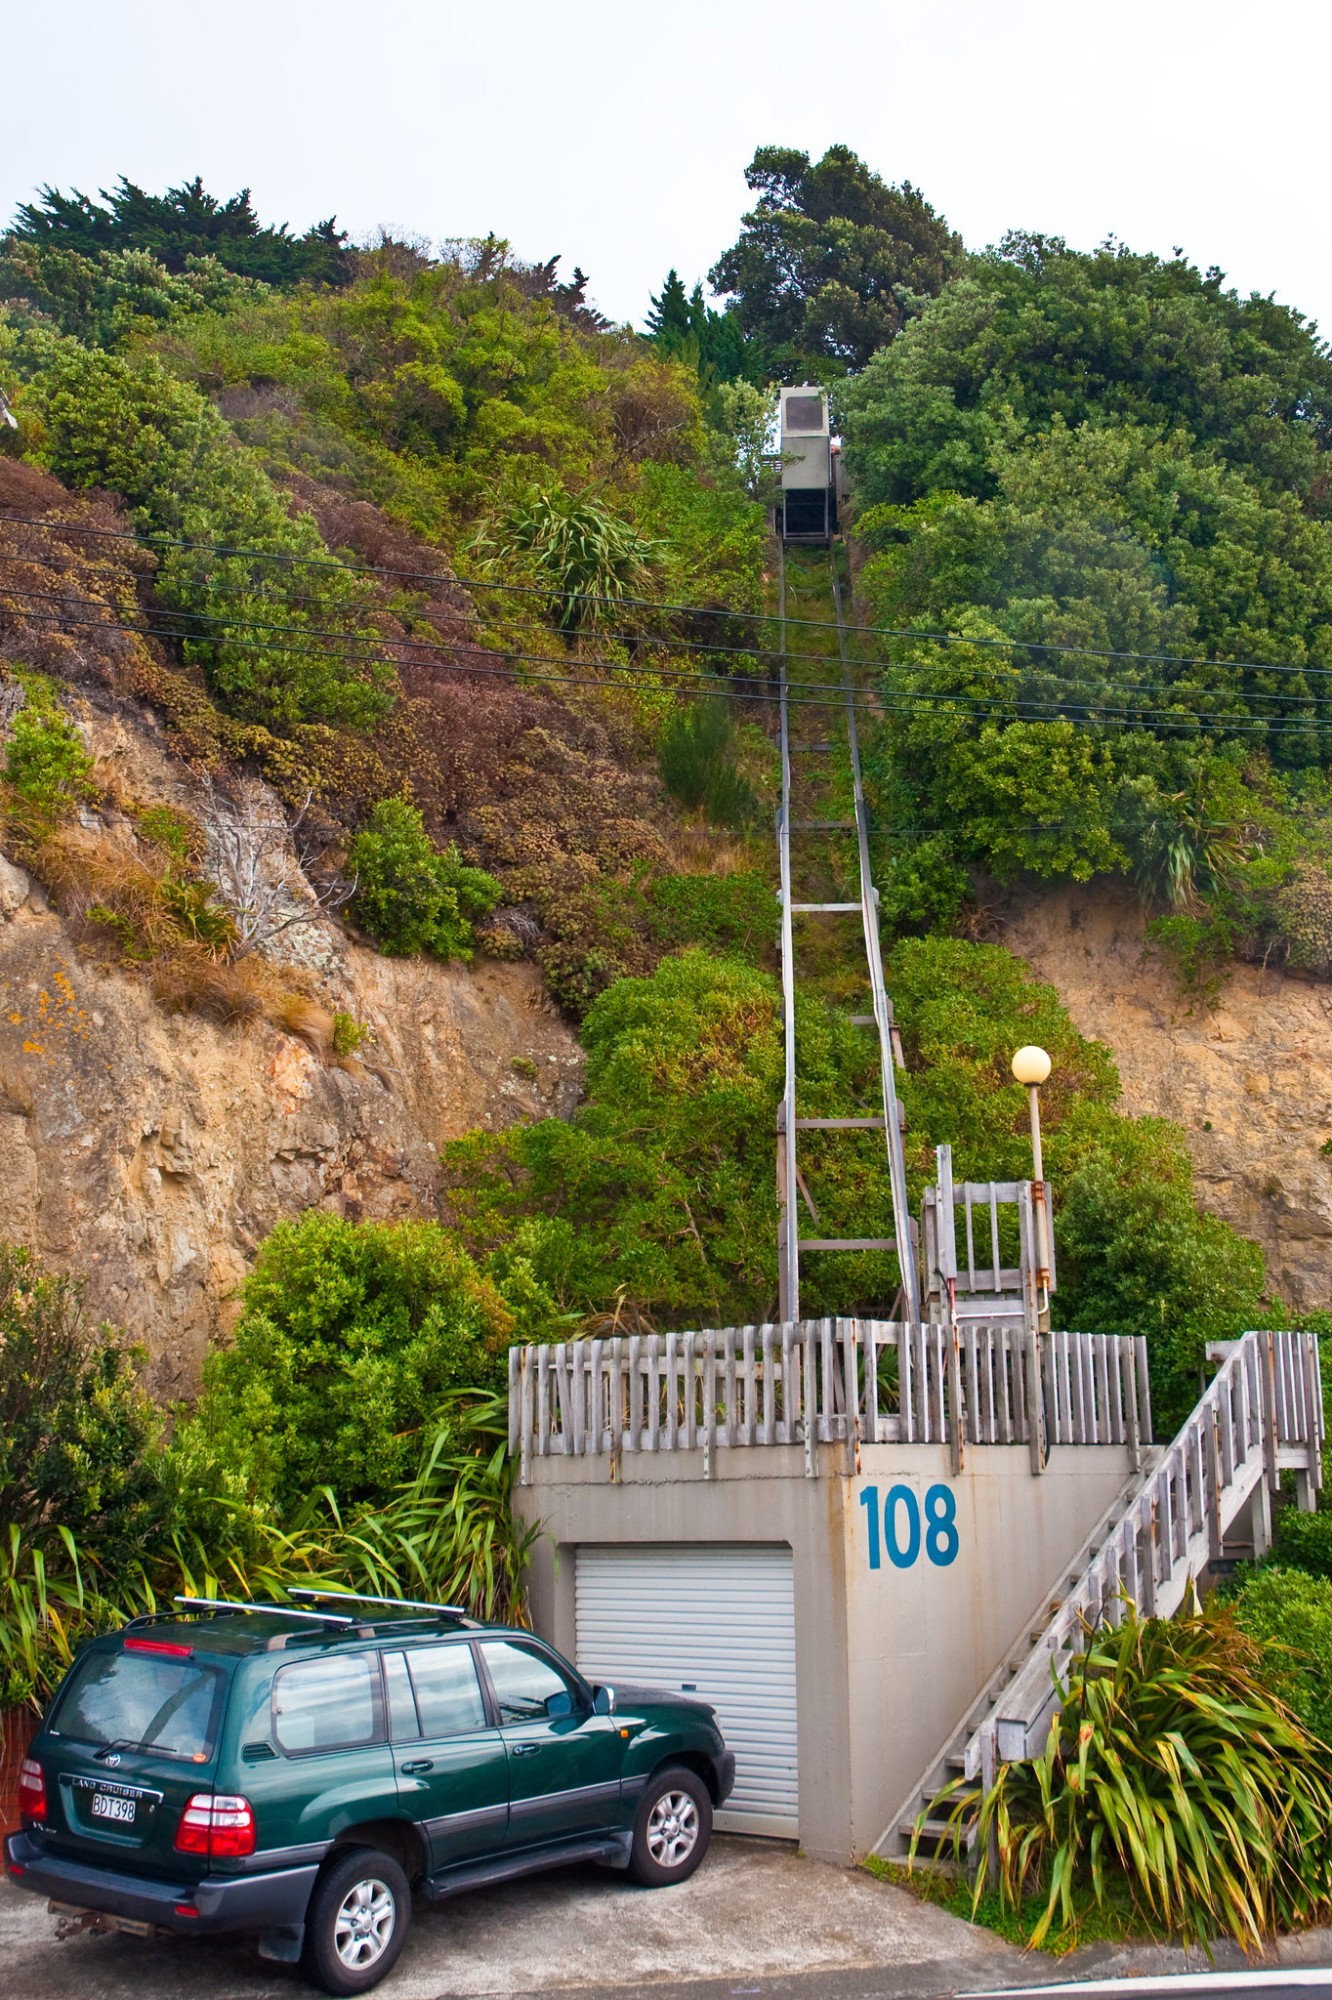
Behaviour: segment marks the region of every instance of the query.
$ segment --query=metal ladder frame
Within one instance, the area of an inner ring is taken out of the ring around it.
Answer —
[[[800,1250],[840,1250],[895,1249],[898,1258],[905,1320],[920,1322],[921,1302],[916,1250],[908,1202],[900,1101],[896,1093],[893,1011],[885,986],[879,934],[879,897],[872,876],[851,667],[847,651],[840,581],[832,574],[852,776],[860,894],[857,902],[821,905],[793,903],[791,879],[791,745],[789,723],[785,552],[779,543],[781,804],[777,816],[779,861],[785,1076],[777,1123],[777,1165],[779,1208],[779,1311],[783,1323],[800,1318]],[[879,1052],[880,1079],[884,1110],[882,1118],[802,1119],[797,1115],[794,914],[822,910],[860,914]],[[801,1239],[798,1204],[805,1190],[798,1169],[796,1133],[801,1129],[873,1129],[882,1126],[885,1133],[894,1219],[893,1238]]]

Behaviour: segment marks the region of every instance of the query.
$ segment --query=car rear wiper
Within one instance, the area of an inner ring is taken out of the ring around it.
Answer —
[[[143,1747],[141,1743],[133,1739],[116,1739],[101,1746],[92,1753],[95,1760],[102,1760],[113,1754],[128,1750],[137,1750]]]

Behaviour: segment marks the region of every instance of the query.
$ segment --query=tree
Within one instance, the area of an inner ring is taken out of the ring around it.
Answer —
[[[185,272],[191,258],[214,257],[225,269],[286,289],[301,283],[344,285],[353,274],[345,236],[331,216],[295,238],[284,223],[275,229],[260,224],[246,188],[224,202],[207,193],[199,177],[155,197],[122,176],[113,191],[99,190],[105,207],[76,189],[69,193],[44,185],[36,202],[20,205],[11,234],[19,239],[92,257],[101,251],[146,250],[172,273]]]
[[[84,1311],[80,1281],[45,1269],[31,1251],[0,1241],[0,1521],[8,1532],[64,1528],[75,1535],[83,1555],[112,1569],[141,1549],[143,1535],[160,1526],[169,1503],[163,1483],[160,1417],[136,1381],[131,1356],[113,1327],[91,1324]]]
[[[691,335],[689,300],[683,282],[673,266],[668,273],[660,294],[651,295],[650,306],[645,323],[647,334],[664,354],[676,354]]]
[[[699,281],[688,294],[675,268],[671,267],[660,294],[652,295],[644,326],[648,337],[664,358],[679,360],[696,367],[705,390],[746,378],[755,366],[755,354],[747,349],[738,314],[730,308],[720,312],[708,304]]]
[[[760,198],[744,219],[741,235],[708,274],[715,290],[733,295],[740,329],[759,348],[769,374],[787,382],[855,371],[892,340],[927,297],[937,294],[962,261],[962,241],[910,183],[889,187],[846,146],[832,146],[815,165],[806,152],[784,147],[760,147],[746,171],[746,183]]]

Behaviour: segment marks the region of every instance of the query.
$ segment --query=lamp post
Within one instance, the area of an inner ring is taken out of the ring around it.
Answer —
[[[1051,1057],[1039,1046],[1029,1045],[1018,1049],[1012,1060],[1012,1072],[1016,1080],[1027,1088],[1029,1097],[1033,1160],[1033,1205],[1036,1212],[1036,1252],[1041,1266],[1036,1276],[1040,1296],[1043,1300],[1042,1316],[1048,1323],[1049,1303],[1050,1255],[1039,1107],[1039,1090],[1051,1072]]]

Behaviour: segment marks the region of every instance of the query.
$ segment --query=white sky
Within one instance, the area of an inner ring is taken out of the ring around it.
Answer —
[[[194,9],[169,0],[62,0],[57,8],[10,4],[0,35],[0,217],[44,182],[93,192],[123,172],[154,192],[198,172],[218,196],[249,183],[262,218],[301,227],[333,210],[356,236],[384,224],[430,237],[504,233],[522,255],[582,263],[602,310],[637,323],[670,264],[692,282],[733,239],[747,196],[742,171],[757,144],[851,145],[888,180],[912,179],[976,248],[1013,226],[1041,229],[1087,247],[1111,231],[1132,245],[1221,265],[1241,290],[1273,291],[1332,329],[1325,92],[1332,65],[1332,9],[1325,0],[846,0],[828,8],[777,0],[365,0],[234,0]]]

